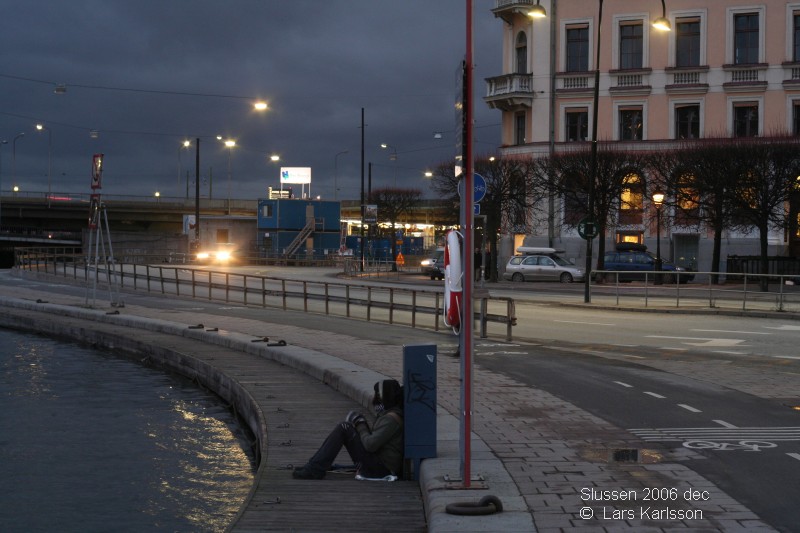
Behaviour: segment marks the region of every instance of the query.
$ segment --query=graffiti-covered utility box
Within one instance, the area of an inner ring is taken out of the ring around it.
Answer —
[[[413,479],[419,479],[419,467],[422,459],[436,457],[437,433],[436,415],[437,407],[437,370],[437,345],[405,345],[403,351],[404,421],[404,435],[406,478],[410,478],[409,466],[413,462]]]

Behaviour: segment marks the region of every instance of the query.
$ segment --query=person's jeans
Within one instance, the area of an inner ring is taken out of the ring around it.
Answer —
[[[324,474],[332,465],[340,450],[344,446],[355,465],[358,472],[365,477],[383,477],[392,473],[380,462],[376,456],[365,449],[361,441],[358,432],[350,422],[341,422],[333,429],[319,449],[305,466],[317,473]]]

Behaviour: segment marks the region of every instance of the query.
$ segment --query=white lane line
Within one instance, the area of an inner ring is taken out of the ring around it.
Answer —
[[[629,388],[633,388],[633,385],[628,384],[623,382],[617,381],[612,382],[615,383],[624,387]]]
[[[724,333],[741,334],[764,335],[772,335],[772,333],[768,332],[739,331],[725,330],[703,329],[690,329],[690,331],[699,332],[705,332]]]
[[[653,392],[649,392],[645,391],[644,394],[650,395],[650,396],[661,399],[665,399],[666,397],[662,395]]]
[[[711,420],[716,423],[717,423],[726,428],[732,429],[736,429],[738,427],[734,425],[726,422],[722,420]]]
[[[795,459],[800,460],[800,453],[787,453],[787,455]]]
[[[678,406],[683,408],[689,411],[694,413],[698,413],[702,412],[702,411],[691,406],[684,404],[677,404]]]
[[[645,359],[645,357],[641,356],[632,355],[622,354],[621,357],[640,359]]]
[[[664,350],[681,351],[685,351],[689,350],[687,348],[671,347],[661,347],[660,349]]]
[[[607,326],[616,326],[616,324],[608,323],[597,323],[593,322],[575,321],[557,320],[553,320],[553,322],[561,323],[574,324],[590,325]]]
[[[800,357],[796,356],[783,356],[777,355],[779,356],[772,356],[776,358],[792,359],[796,360],[800,360]]]
[[[717,353],[721,354],[734,355],[743,356],[747,355],[746,353],[730,351],[716,350],[715,350],[711,352],[713,353]]]
[[[776,327],[767,326],[763,326],[767,329],[781,330],[796,331],[800,330],[800,326],[794,325],[784,325]]]
[[[612,346],[619,347],[637,347],[640,345],[636,344],[611,344]]]

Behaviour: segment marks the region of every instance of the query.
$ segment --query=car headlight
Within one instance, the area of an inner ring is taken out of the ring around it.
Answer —
[[[431,261],[428,259],[426,259],[421,261],[421,266],[429,266],[431,265]]]
[[[216,259],[219,261],[229,261],[231,258],[231,254],[229,251],[221,250],[223,251],[218,251],[216,254]]]
[[[197,259],[208,259],[210,255],[208,252],[198,252],[197,255]]]

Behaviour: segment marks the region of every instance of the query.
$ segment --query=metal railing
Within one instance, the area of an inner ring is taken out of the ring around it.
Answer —
[[[353,283],[288,279],[227,271],[201,270],[179,265],[121,264],[112,262],[110,267],[88,263],[85,256],[78,253],[57,250],[35,251],[20,248],[15,251],[17,269],[55,277],[79,284],[95,284],[98,290],[126,289],[168,296],[187,297],[250,306],[267,307],[365,320],[427,328],[439,331],[449,328],[444,323],[444,295],[442,290],[390,287]],[[485,295],[475,299],[474,319],[480,324],[480,338],[503,335],[506,340],[512,340],[512,329],[516,322],[514,299]],[[110,279],[116,279],[119,286],[113,288],[108,285]]]
[[[774,311],[800,312],[800,276],[790,275],[734,273],[733,279],[720,283],[713,283],[714,278],[723,279],[727,274],[716,272],[671,272],[633,271],[592,271],[592,279],[603,279],[602,283],[592,284],[592,296],[607,296],[610,288],[616,305],[635,301],[645,307],[670,305],[677,308],[702,307],[714,309],[735,309],[745,311],[765,310]],[[636,280],[628,282],[620,280],[632,278]],[[695,282],[696,277],[707,281]]]

